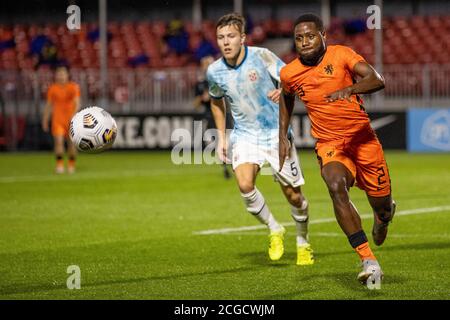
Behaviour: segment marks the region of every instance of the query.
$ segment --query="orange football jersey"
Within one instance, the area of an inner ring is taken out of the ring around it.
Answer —
[[[71,119],[76,109],[75,98],[80,96],[80,90],[78,84],[73,82],[69,82],[63,85],[54,83],[48,88],[47,95],[47,100],[52,106],[52,118],[54,122],[64,121],[65,122]]]
[[[312,136],[319,140],[327,141],[350,137],[361,129],[369,124],[369,118],[363,107],[361,98],[355,94],[350,97],[351,101],[343,100],[339,100],[332,102],[327,102],[325,96],[336,91],[352,85],[354,81],[353,67],[357,62],[365,61],[363,57],[356,53],[349,47],[338,45],[332,45],[327,47],[326,52],[321,62],[316,66],[309,66],[303,65],[299,58],[294,60],[281,69],[280,76],[283,89],[287,93],[298,96],[305,104],[311,123],[311,132]]]

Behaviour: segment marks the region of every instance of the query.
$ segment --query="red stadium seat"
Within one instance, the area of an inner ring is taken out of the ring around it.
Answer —
[[[152,26],[152,31],[155,36],[159,38],[162,38],[166,33],[166,22],[160,21],[155,21]]]
[[[192,33],[189,38],[189,47],[191,51],[193,51],[197,48],[198,48],[202,40],[202,37],[200,33],[198,32],[194,32],[196,33]]]
[[[388,17],[383,20],[384,47],[384,60],[386,64],[407,63],[450,63],[450,16],[413,16],[411,17]],[[67,60],[72,66],[90,68],[98,65],[98,42],[92,43],[87,38],[88,32],[97,29],[98,23],[82,23],[80,31],[69,31],[64,23],[57,24],[49,23],[41,25],[37,24],[17,24],[8,28],[0,25],[0,30],[9,30],[13,36],[15,48],[0,51],[0,69],[31,68],[34,60],[28,57],[30,42],[33,37],[40,33],[47,34],[55,43],[61,57]],[[108,55],[111,61],[110,66],[115,68],[124,67],[129,56],[138,53],[144,53],[150,57],[149,67],[182,66],[192,63],[192,57],[186,56],[175,58],[167,54],[168,50],[163,38],[166,33],[167,21],[157,21],[125,22],[108,21],[108,30],[112,37],[108,44]],[[373,39],[374,31],[370,30],[354,36],[349,36],[345,34],[342,23],[342,19],[333,17],[330,26],[327,31],[328,43],[332,44],[336,43],[349,45],[359,52],[367,59],[373,59],[374,49]],[[267,37],[282,36],[292,37],[293,21],[289,19],[266,19],[255,23],[252,33],[248,35],[248,44],[262,45]],[[185,30],[190,34],[189,44],[192,51],[197,46],[202,36],[215,43],[216,39],[215,30],[215,21],[206,20],[201,23],[200,33],[194,31],[192,21],[184,21]]]
[[[276,20],[272,19],[267,19],[262,22],[262,26],[267,35],[270,36],[278,35],[278,24]]]
[[[255,44],[252,34],[250,34],[246,36],[246,44],[249,46],[254,46]]]
[[[281,36],[291,37],[294,29],[294,23],[292,20],[288,19],[284,19],[278,22],[278,31]]]
[[[258,25],[253,28],[252,34],[251,34],[256,44],[260,44],[264,42],[266,39],[266,33],[263,27]]]

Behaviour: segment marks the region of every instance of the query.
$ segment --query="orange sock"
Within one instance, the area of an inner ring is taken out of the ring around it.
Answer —
[[[359,256],[361,260],[369,260],[367,259],[373,260],[377,260],[374,255],[370,247],[368,242],[364,242],[366,243],[363,243],[357,247],[355,249]]]
[[[68,164],[69,167],[75,167],[75,160],[71,159],[69,159]]]
[[[57,159],[56,162],[56,166],[59,167],[64,167],[64,160],[62,159]]]

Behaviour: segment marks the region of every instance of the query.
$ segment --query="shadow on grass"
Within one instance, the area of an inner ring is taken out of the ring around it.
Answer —
[[[267,252],[258,251],[256,252],[252,252],[238,253],[238,257],[246,260],[250,263],[255,265],[269,267],[274,267],[276,268],[292,266],[295,262],[296,257],[294,253],[286,253],[282,256],[280,260],[276,261],[272,261],[270,260]]]
[[[106,279],[101,281],[87,282],[82,282],[82,288],[87,288],[105,285],[128,284],[162,280],[172,280],[209,275],[229,274],[244,272],[249,272],[257,270],[269,270],[273,268],[281,269],[295,267],[295,262],[296,256],[295,252],[286,252],[280,261],[270,261],[265,250],[253,252],[236,253],[238,257],[245,261],[246,266],[233,268],[226,268],[196,272],[190,272],[124,279]],[[310,270],[301,276],[301,280],[309,282],[319,280],[331,281],[345,288],[359,292],[366,290],[370,292],[368,297],[382,297],[382,291],[372,290],[368,290],[361,285],[356,280],[357,269],[350,272],[332,273],[315,272],[314,270]],[[51,283],[53,279],[48,279],[48,282],[32,283],[27,284],[22,282],[16,283],[0,284],[0,295],[4,296],[16,294],[41,292],[61,290],[66,290],[66,284],[61,282],[54,284]],[[418,243],[386,245],[381,248],[385,252],[393,251],[418,250],[441,250],[450,248],[450,242],[428,242],[424,243]],[[31,256],[28,258],[24,258],[24,252],[17,254],[4,254],[0,255],[0,259],[4,261],[13,261],[19,256],[22,258],[18,261],[33,261],[37,259],[35,255],[43,253],[41,249],[36,251],[29,251],[25,253]],[[316,253],[317,262],[322,260],[321,264],[325,267],[325,260],[327,256],[336,255],[346,255],[352,252],[344,247],[341,251],[332,250],[324,252],[320,252]],[[382,285],[399,284],[406,282],[406,278],[395,274],[387,274]],[[272,296],[273,299],[284,298],[288,299],[305,293],[305,291],[300,291]],[[56,250],[51,257],[59,257],[60,251]],[[86,247],[78,248],[85,253]],[[15,267],[11,264],[11,268]],[[5,279],[1,280],[4,283]]]
[[[92,282],[82,283],[82,288],[87,288],[105,285],[128,284],[162,280],[170,280],[209,275],[217,275],[229,273],[235,273],[253,271],[258,267],[252,266],[246,266],[248,267],[243,267],[228,269],[205,271],[207,272],[191,272],[169,275],[155,276],[143,277],[127,279],[109,280]],[[66,285],[54,284],[32,284],[28,285],[20,284],[12,284],[10,285],[0,287],[0,295],[7,295],[25,293],[45,292],[48,291],[67,289]]]
[[[268,295],[263,297],[262,299],[265,300],[296,300],[296,299],[300,300],[302,299],[302,295],[313,293],[315,291],[310,289],[311,290],[301,290],[280,294]]]
[[[390,245],[388,244],[384,246],[379,247],[380,250],[387,251],[394,251],[415,250],[432,250],[449,249],[450,247],[450,242],[439,241],[439,242],[414,243],[404,244],[398,244]],[[424,238],[426,238],[426,235],[424,235]]]
[[[366,287],[366,285],[362,284],[356,279],[357,273],[353,271],[346,272],[317,273],[310,274],[302,280],[306,285],[308,282],[317,283],[325,283],[329,282],[342,288],[348,290],[358,293],[357,299],[360,299],[362,293],[364,298],[372,299],[375,298],[383,298],[387,292],[383,290],[383,286],[394,285],[392,284],[398,285],[407,282],[407,278],[399,275],[393,274],[385,275],[384,280],[382,281],[380,290],[371,290]],[[332,299],[333,293],[330,292],[328,297]],[[341,299],[345,297],[335,297]],[[350,297],[350,299],[356,299],[351,297]]]
[[[384,294],[382,288],[387,285],[394,284],[398,285],[406,282],[407,278],[399,275],[392,274],[386,275],[381,283],[381,290],[369,290],[365,285],[360,283],[356,278],[356,273],[352,272],[341,272],[339,273],[331,274],[327,274],[326,277],[330,280],[347,289],[349,289],[355,292],[367,293],[368,297],[382,297]]]

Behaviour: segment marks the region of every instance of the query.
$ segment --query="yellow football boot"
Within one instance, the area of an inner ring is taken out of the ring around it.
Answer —
[[[314,264],[313,250],[312,249],[310,244],[307,244],[303,245],[297,246],[297,265],[310,265]]]
[[[279,231],[275,231],[270,233],[269,238],[269,251],[268,249],[269,256],[272,261],[276,261],[280,259],[284,253],[284,244],[283,246],[284,235],[286,231],[284,227],[282,227]]]

